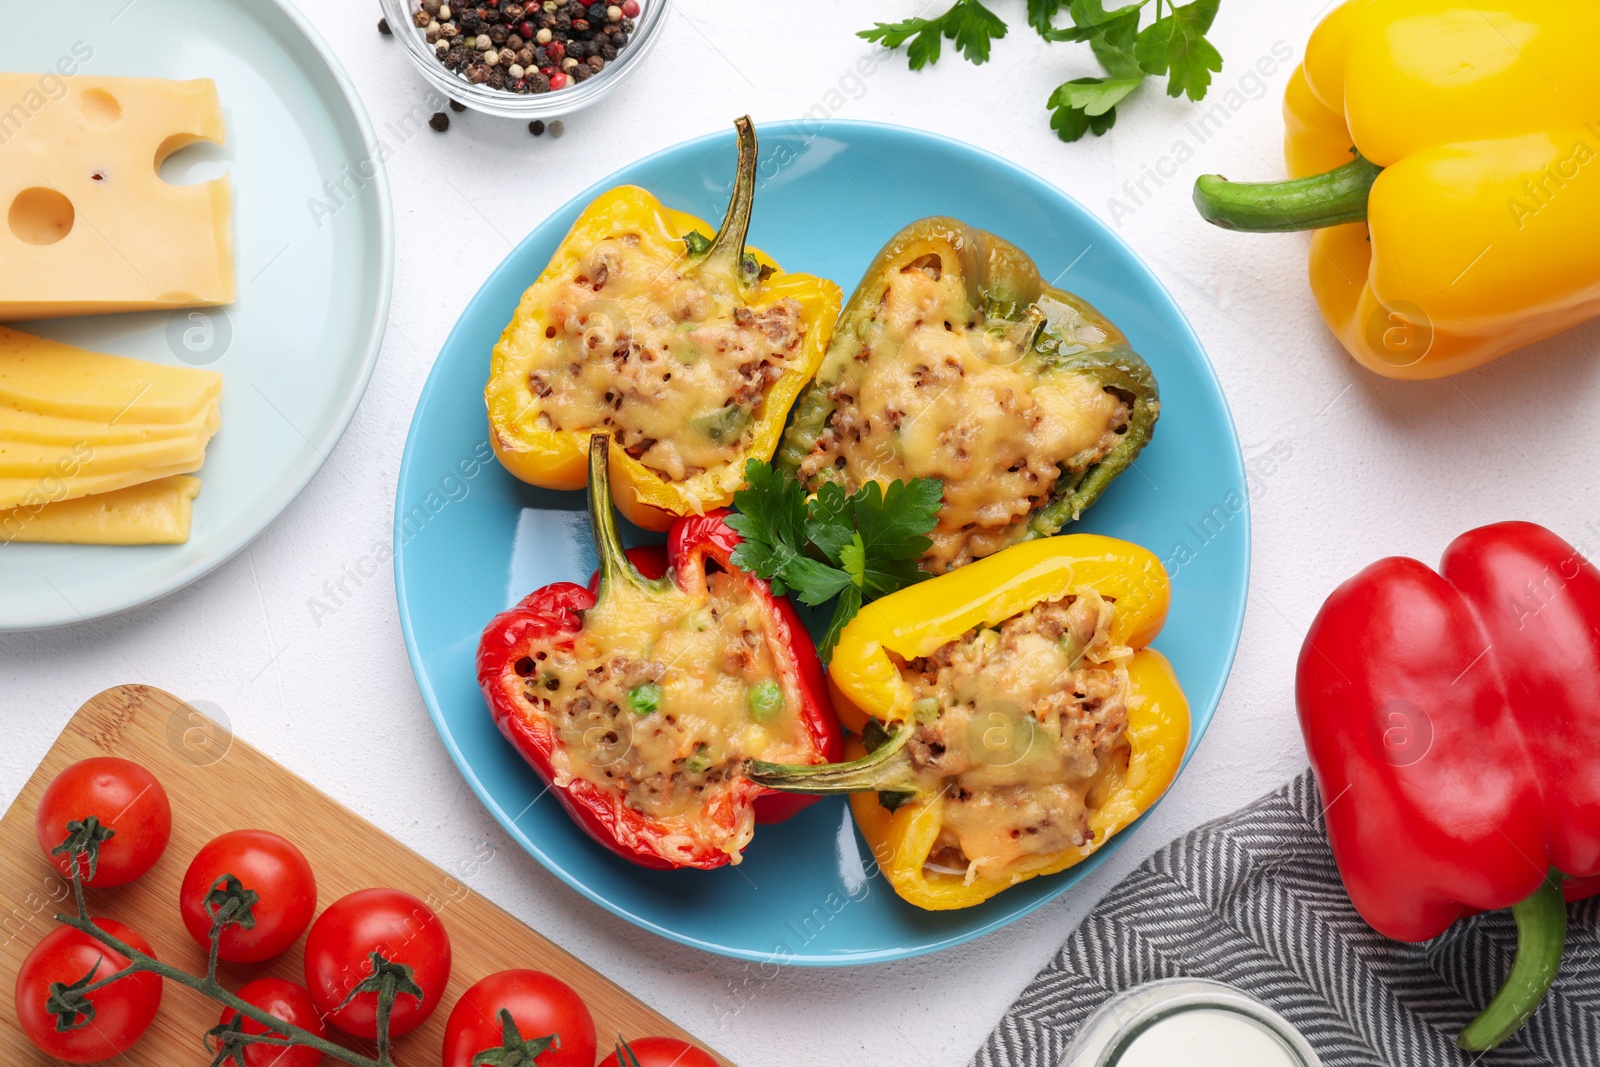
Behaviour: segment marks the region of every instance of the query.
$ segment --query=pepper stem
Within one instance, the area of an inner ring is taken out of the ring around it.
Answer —
[[[1040,331],[1046,325],[1047,315],[1037,303],[1030,303],[1019,320],[1005,325],[1002,336],[1020,353],[1025,353],[1031,350]]]
[[[1546,996],[1559,968],[1566,935],[1567,913],[1561,886],[1564,876],[1553,870],[1537,891],[1511,909],[1517,927],[1518,948],[1509,976],[1495,997],[1479,1016],[1464,1028],[1457,1040],[1458,1047],[1471,1051],[1485,1051],[1495,1048],[1518,1030],[1532,1015]]]
[[[591,434],[589,452],[588,507],[599,572],[599,595],[604,596],[606,590],[619,581],[645,589],[652,584],[640,574],[626,556],[617,522],[609,476],[609,459],[610,437],[605,433]]]
[[[751,759],[743,773],[750,781],[772,790],[818,795],[843,794],[866,792],[917,793],[919,788],[906,747],[913,731],[908,725],[901,725],[888,734],[887,740],[867,755],[850,762],[808,765],[784,765]]]
[[[1250,232],[1287,232],[1328,227],[1365,220],[1370,189],[1382,169],[1356,152],[1354,161],[1319,175],[1283,181],[1252,183],[1231,182],[1216,174],[1203,175],[1196,180],[1193,199],[1202,218],[1222,228]]]
[[[753,208],[758,151],[756,135],[749,115],[735,119],[738,153],[736,177],[724,219],[715,237],[697,266],[700,271],[723,273],[736,278],[740,276],[743,267],[744,249]]]

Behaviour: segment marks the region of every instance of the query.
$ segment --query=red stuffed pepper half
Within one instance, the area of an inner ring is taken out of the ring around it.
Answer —
[[[595,434],[590,445],[589,510],[599,565],[590,587],[563,582],[541,588],[488,623],[476,659],[479,681],[497,725],[586,832],[615,853],[642,866],[713,868],[738,861],[757,824],[786,818],[817,799],[768,791],[743,776],[747,761],[823,763],[841,759],[842,740],[811,639],[787,598],[773,595],[767,582],[735,567],[730,559],[741,538],[724,522],[724,510],[676,520],[666,546],[623,551],[610,496],[607,435]]]

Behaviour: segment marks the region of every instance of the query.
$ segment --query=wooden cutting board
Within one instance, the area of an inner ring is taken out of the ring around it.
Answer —
[[[36,943],[55,927],[54,914],[71,910],[70,886],[47,861],[36,840],[33,818],[47,783],[66,765],[91,756],[116,755],[149,767],[169,792],[173,810],[172,839],[161,861],[131,886],[89,890],[91,912],[121,920],[151,940],[159,957],[202,974],[206,955],[185,933],[175,903],[188,862],[205,842],[228,829],[255,828],[279,832],[303,849],[317,875],[319,910],[353,890],[378,886],[402,889],[428,902],[445,922],[454,948],[451,982],[441,1004],[425,1025],[396,1041],[396,1067],[438,1067],[448,1010],[469,986],[490,973],[509,968],[532,968],[554,974],[577,990],[593,1012],[603,1058],[619,1033],[626,1037],[666,1035],[695,1040],[659,1014],[462,883],[166,692],[137,684],[106,690],[79,709],[0,822],[0,1063],[8,1067],[42,1067],[55,1062],[34,1050],[16,1024],[10,998],[20,964]],[[199,1036],[218,1021],[221,1008],[189,989],[168,983],[158,1018],[140,1042],[115,1062],[120,1067],[179,1067],[206,1064]],[[268,973],[303,983],[303,939],[287,953],[266,964],[221,967],[222,980],[230,989]]]

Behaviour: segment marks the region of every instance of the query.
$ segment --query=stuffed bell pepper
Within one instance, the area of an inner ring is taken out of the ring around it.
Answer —
[[[1188,705],[1165,658],[1147,646],[1165,622],[1169,578],[1157,557],[1137,545],[1096,535],[1065,535],[1025,543],[877,600],[846,626],[829,668],[837,709],[862,740],[849,746],[854,761],[829,767],[751,765],[751,778],[775,789],[849,794],[858,826],[895,892],[918,908],[944,910],[974,906],[1020,881],[1061,871],[1082,861],[1156,802],[1176,776],[1190,739]]]
[[[1026,539],[1052,534],[1078,517],[1135,458],[1150,438],[1159,412],[1158,388],[1150,370],[1114,325],[1078,296],[1045,284],[1029,256],[1004,240],[950,218],[926,218],[907,226],[882,249],[846,306],[818,376],[801,398],[776,462],[812,490],[830,479],[853,491],[866,483],[934,477],[944,482],[943,508],[922,568],[937,575]]]
[[[701,220],[666,207],[644,189],[624,185],[602,195],[583,211],[541,275],[525,294],[494,350],[485,394],[494,452],[508,471],[525,482],[550,489],[577,489],[586,483],[590,433],[602,430],[612,436],[616,504],[631,521],[648,529],[667,530],[677,516],[703,513],[730,503],[747,459],[771,459],[794,399],[822,361],[842,297],[834,282],[782,271],[761,252],[744,248],[755,192],[757,144],[749,118],[738,119],[738,170],[725,219],[713,238]]]
[[[1460,918],[1483,911],[1511,908],[1518,930],[1519,950],[1502,990],[1458,1039],[1463,1049],[1484,1050],[1502,1043],[1533,1014],[1556,977],[1566,935],[1565,902],[1600,894],[1600,573],[1579,550],[1542,526],[1507,521],[1467,532],[1450,544],[1437,571],[1414,559],[1393,557],[1376,562],[1333,592],[1311,625],[1299,659],[1296,692],[1300,720],[1323,800],[1329,840],[1352,904],[1380,934],[1410,943],[1434,939]]]
[[[750,759],[815,764],[840,758],[842,735],[827,700],[822,671],[808,634],[788,601],[730,562],[739,538],[716,512],[675,522],[666,549],[636,549],[624,554],[610,498],[607,435],[597,433],[590,450],[590,514],[600,566],[591,588],[564,582],[542,588],[490,622],[482,635],[477,662],[479,682],[498,727],[546,782],[577,823],[603,845],[642,866],[711,868],[738,861],[758,821],[773,821],[797,812],[809,799],[771,793],[741,774]]]
[[[1194,198],[1203,217],[1226,228],[1261,232],[1316,229],[1309,256],[1310,285],[1327,324],[1356,361],[1382,375],[1411,380],[1461,372],[1600,314],[1600,198],[1588,174],[1600,157],[1600,71],[1591,44],[1600,33],[1600,7],[1587,0],[1501,0],[1485,7],[1468,0],[1351,0],[1334,9],[1315,30],[1285,95],[1286,155],[1290,181],[1234,184],[1212,174],[1198,180]]]

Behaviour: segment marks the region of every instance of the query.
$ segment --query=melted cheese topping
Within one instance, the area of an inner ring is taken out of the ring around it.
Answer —
[[[1006,879],[1017,864],[1090,843],[1089,815],[1098,783],[1115,763],[1128,757],[1126,740],[1129,648],[1110,642],[1113,606],[1093,591],[1039,604],[993,628],[978,628],[901,668],[917,696],[918,727],[908,747],[924,795],[942,795],[942,830],[928,863],[929,869],[973,877]]]
[[[534,346],[535,361],[527,383],[544,428],[560,431],[610,430],[628,453],[669,481],[682,481],[712,467],[732,461],[747,447],[767,391],[800,355],[805,331],[800,305],[790,298],[748,307],[737,295],[712,293],[681,273],[684,262],[664,269],[645,254],[636,237],[623,236],[600,241],[572,277],[553,282],[543,341]]]
[[[1004,324],[984,323],[959,279],[944,273],[930,255],[890,276],[876,314],[859,337],[860,348],[828,395],[835,406],[815,447],[798,468],[803,482],[838,479],[851,491],[865,483],[933,476],[944,480],[943,508],[922,568],[937,574],[997,551],[1020,538],[1030,514],[1049,503],[1064,471],[1079,476],[1113,449],[1128,426],[1129,404],[1087,374],[1053,370],[1031,350],[1005,334]],[[1040,302],[1055,325],[1076,326],[1078,337],[1091,343],[1105,340],[1091,324],[1061,322],[1072,309],[1056,302]]]
[[[620,582],[583,618],[583,628],[567,646],[539,650],[518,666],[528,703],[552,722],[559,741],[553,759],[557,787],[583,778],[664,827],[663,856],[708,842],[737,861],[754,833],[754,811],[745,803],[730,827],[707,813],[727,809],[741,768],[749,758],[808,763],[816,754],[800,716],[801,694],[786,684],[779,667],[788,657],[765,630],[764,613],[742,581],[723,572],[711,572],[703,595],[692,595],[678,588],[646,592]]]

